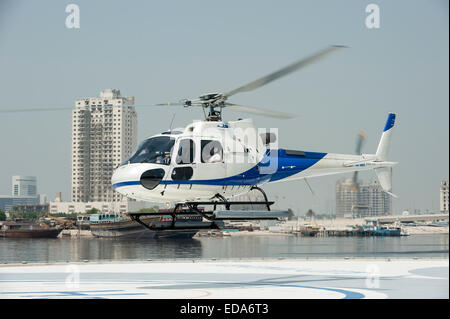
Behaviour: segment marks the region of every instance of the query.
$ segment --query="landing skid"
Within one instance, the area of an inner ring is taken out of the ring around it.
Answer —
[[[194,201],[176,204],[174,208],[171,212],[140,213],[129,213],[130,218],[150,230],[160,230],[207,229],[220,229],[218,222],[229,220],[276,220],[288,217],[288,211],[272,211],[269,207],[275,203],[268,200],[264,191],[256,186],[252,188],[260,191],[264,197],[264,201],[227,201],[222,195],[218,194],[214,197],[220,200],[202,201]],[[139,219],[144,216],[161,216],[163,215],[171,215],[172,218],[170,226],[156,226],[155,224],[149,225]],[[182,215],[199,215],[208,221],[202,223],[202,225],[191,226],[181,225],[177,225],[177,216]],[[251,208],[255,205],[262,205],[266,206],[267,210],[240,209],[236,210],[230,207],[238,205],[241,207]],[[209,211],[202,210],[199,206],[213,206],[213,210]],[[218,206],[225,208],[221,210],[217,209]]]

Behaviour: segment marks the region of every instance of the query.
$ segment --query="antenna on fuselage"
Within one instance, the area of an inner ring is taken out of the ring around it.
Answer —
[[[176,115],[176,113],[174,113],[171,120],[169,128],[169,131],[171,131],[173,122]]]

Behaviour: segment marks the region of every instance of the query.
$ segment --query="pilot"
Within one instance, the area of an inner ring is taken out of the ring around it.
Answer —
[[[171,164],[170,163],[171,158],[170,153],[167,153],[164,157],[163,159],[163,163],[167,165]]]
[[[156,163],[159,164],[163,164],[167,165],[170,164],[170,153],[166,153],[166,154],[158,156],[156,160]]]

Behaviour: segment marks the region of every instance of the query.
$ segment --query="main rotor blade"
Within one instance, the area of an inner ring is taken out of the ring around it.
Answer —
[[[0,113],[12,113],[33,112],[38,112],[57,111],[65,111],[77,109],[74,107],[58,107],[56,108],[52,107],[48,107],[46,108],[29,108],[7,109],[0,109]],[[182,102],[167,102],[169,103],[164,103],[144,105],[133,105],[133,107],[144,107],[165,106],[182,106],[186,105]]]
[[[248,113],[261,115],[271,117],[286,119],[292,118],[296,117],[296,115],[280,112],[273,111],[259,108],[240,105],[230,103],[226,102],[227,103],[224,103],[225,107],[229,107],[231,110]]]
[[[166,103],[160,103],[152,105],[148,105],[151,106],[181,106],[185,104],[182,102],[168,102]]]
[[[11,113],[30,112],[39,112],[52,111],[56,111],[71,110],[75,108],[71,107],[62,107],[60,108],[35,108],[17,109],[0,109],[0,113]]]
[[[320,59],[330,54],[335,51],[347,47],[345,46],[334,45],[326,48],[308,57],[300,60],[277,71],[267,75],[254,81],[247,84],[236,89],[224,94],[226,98],[227,97],[241,92],[245,92],[253,90],[258,88],[291,73]]]

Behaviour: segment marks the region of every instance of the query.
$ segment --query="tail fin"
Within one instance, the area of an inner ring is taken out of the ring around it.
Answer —
[[[394,126],[396,115],[393,113],[389,113],[387,121],[379,143],[376,153],[376,161],[386,161],[390,145],[393,126]],[[392,193],[392,167],[382,167],[375,169],[379,182],[384,191],[394,197],[398,197]]]
[[[391,139],[392,131],[393,126],[394,126],[396,115],[393,113],[389,113],[387,121],[383,132],[376,152],[376,156],[377,160],[383,161],[387,160],[387,157]]]

